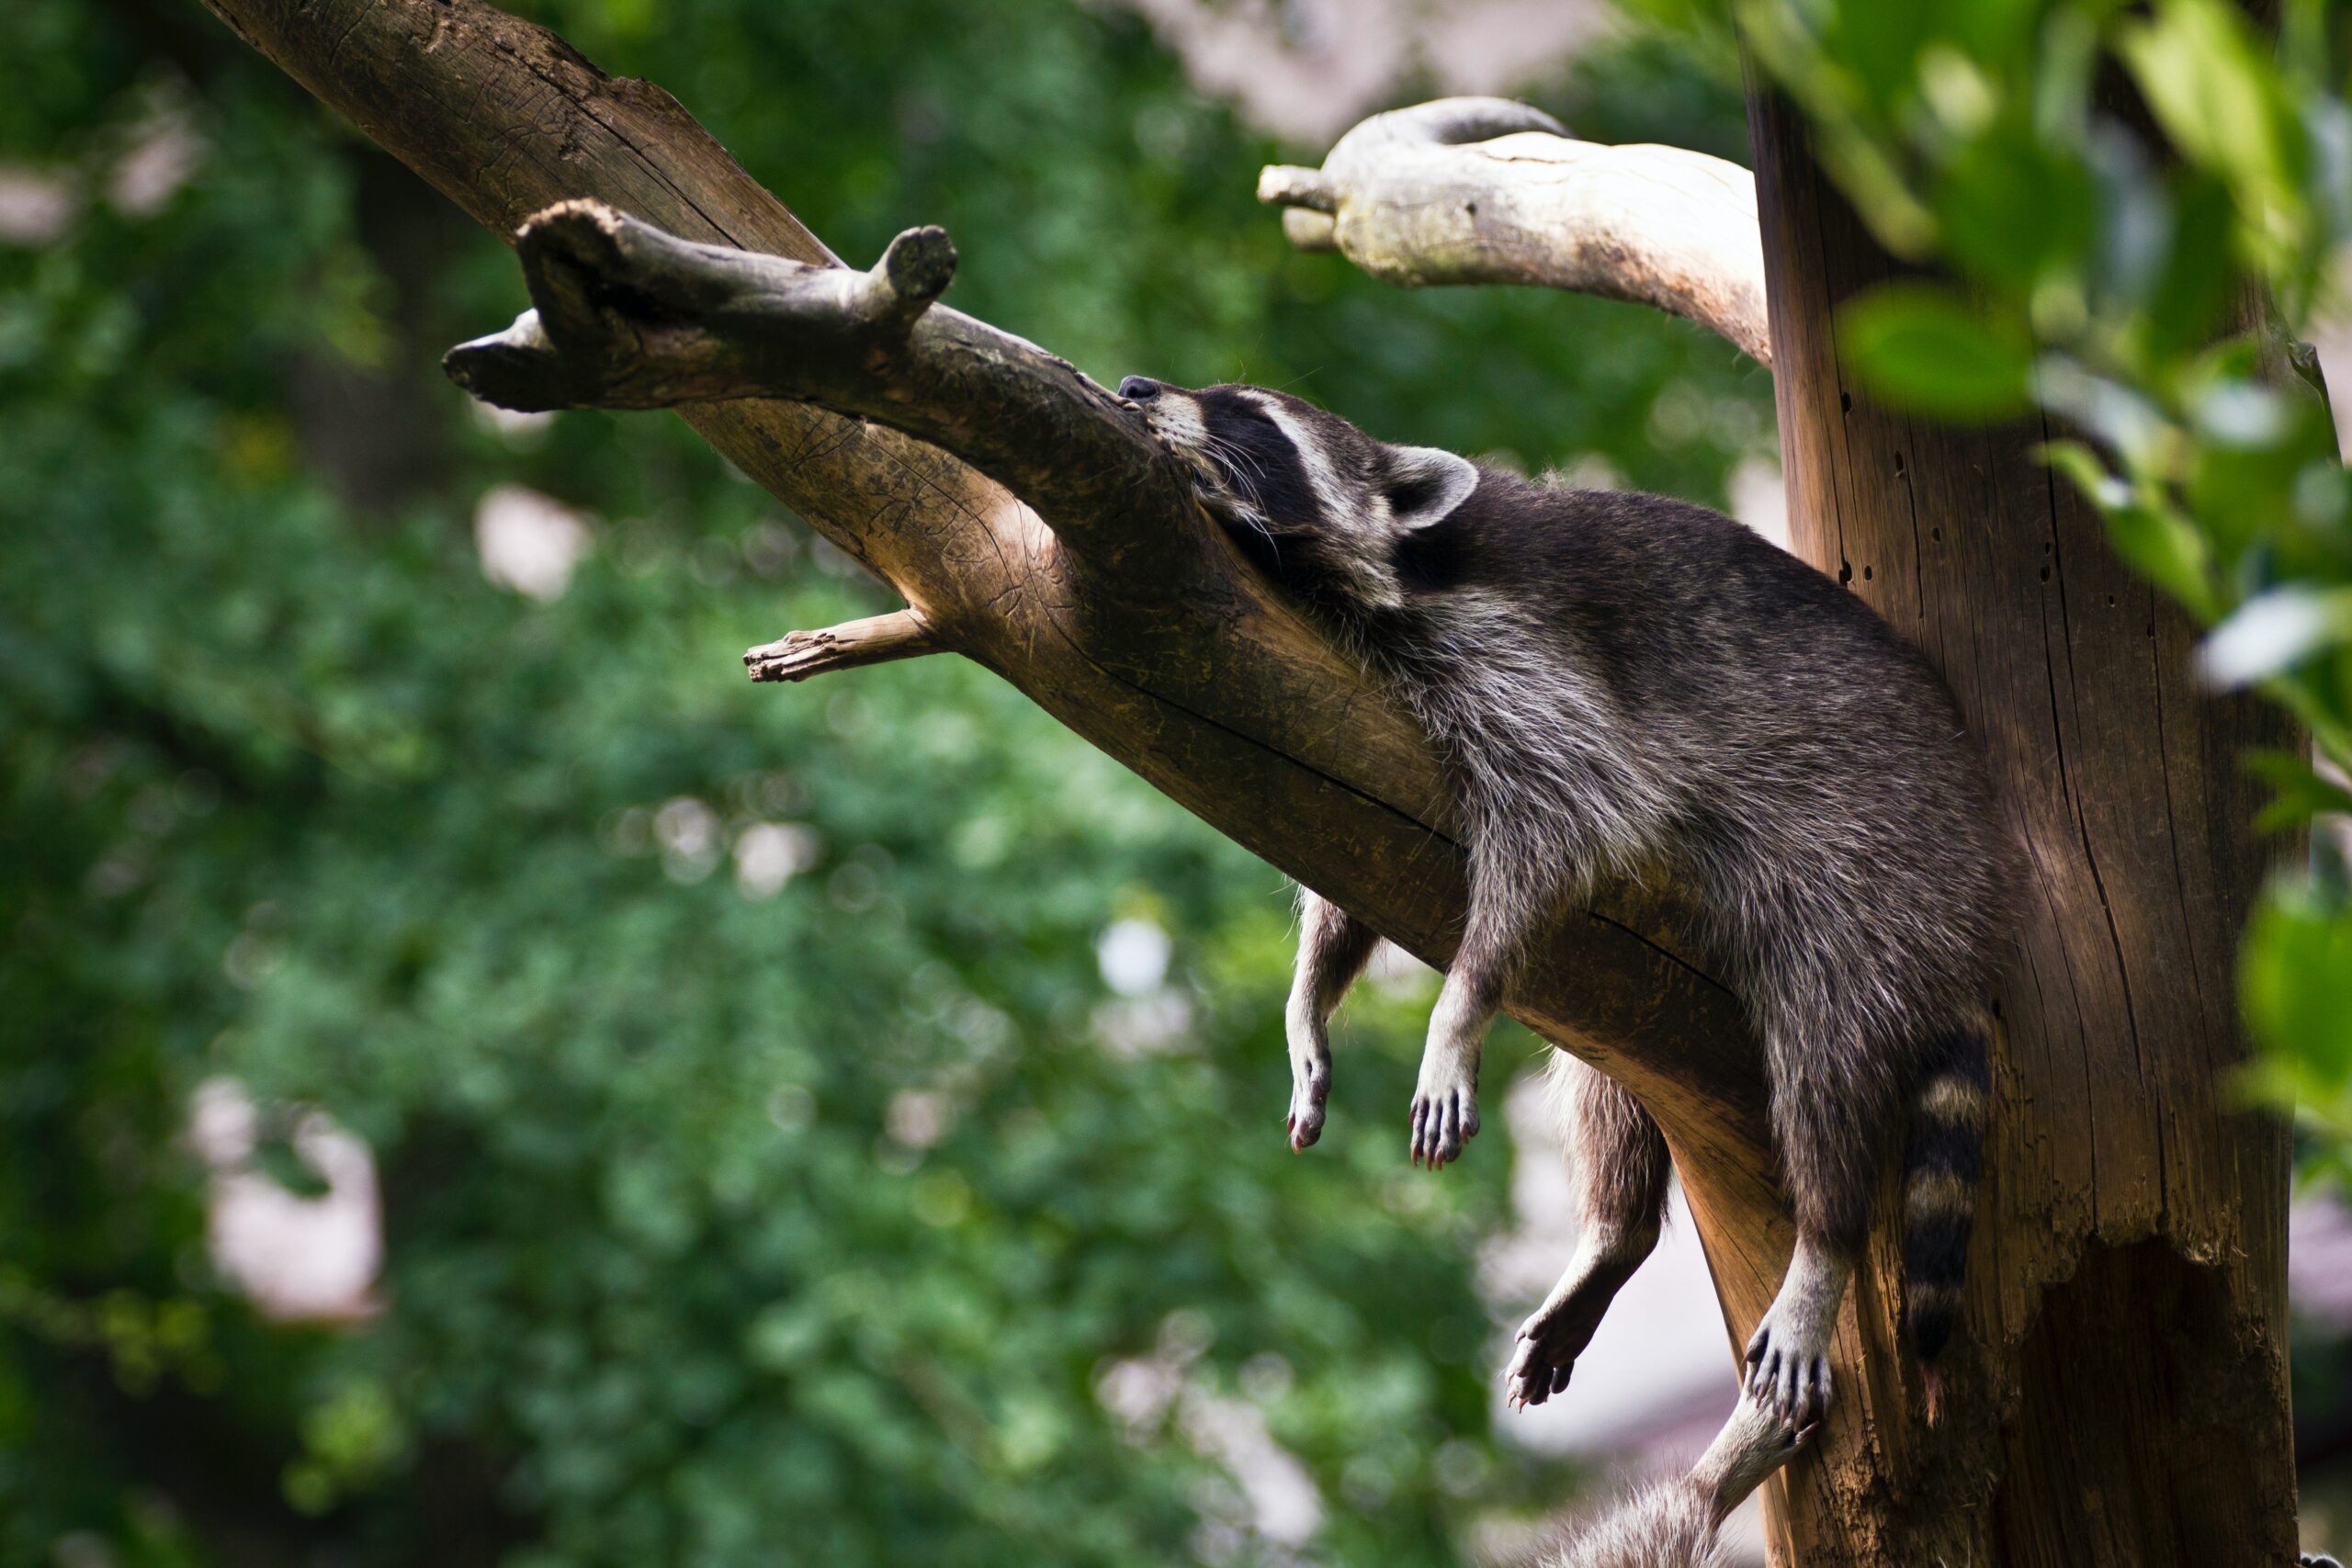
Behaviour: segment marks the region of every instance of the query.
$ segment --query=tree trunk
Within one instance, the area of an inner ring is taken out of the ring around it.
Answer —
[[[1835,306],[1898,271],[1823,175],[1786,101],[1751,90],[1750,113],[1792,546],[1927,650],[1988,750],[1996,784],[2027,850],[2027,900],[1998,1008],[2005,1030],[1964,1340],[1955,1344],[1947,1429],[1924,1427],[1895,1348],[1900,1255],[1893,1234],[1875,1236],[1846,1330],[1860,1332],[1865,1376],[1843,1382],[1829,1463],[1792,1466],[1771,1523],[1781,1561],[1817,1564],[1999,1563],[2005,1568],[2270,1568],[2296,1560],[2285,1309],[2287,1134],[2278,1119],[2233,1110],[2226,1078],[2245,1053],[2234,999],[2234,954],[2252,894],[2280,851],[2251,837],[2256,800],[2237,761],[2245,747],[2298,745],[2292,723],[2251,696],[2210,696],[2191,676],[2192,623],[2118,561],[2092,509],[2033,457],[2051,432],[2036,423],[1966,431],[1889,412],[1849,388],[1835,355]]]

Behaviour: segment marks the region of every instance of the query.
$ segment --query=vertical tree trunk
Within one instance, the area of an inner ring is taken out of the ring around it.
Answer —
[[[2033,457],[2040,423],[1958,430],[1877,408],[1848,386],[1836,355],[1835,307],[1898,271],[1818,171],[1792,107],[1751,90],[1750,117],[1768,282],[1777,400],[1795,550],[1859,593],[1928,652],[1983,742],[2026,853],[2025,904],[1997,1009],[2005,1029],[1964,1339],[1952,1347],[1946,1425],[1930,1433],[1895,1340],[1901,1251],[1891,1226],[1875,1236],[1845,1331],[1861,1336],[1822,1462],[1796,1466],[1769,1505],[1778,1562],[1808,1564],[2000,1564],[2004,1568],[2271,1568],[2295,1561],[2295,1487],[2286,1381],[2285,1272],[2286,1133],[2277,1120],[2233,1111],[2225,1077],[2243,1051],[2233,996],[2234,953],[2251,895],[2279,852],[2247,830],[2255,801],[2235,760],[2245,746],[2293,746],[2292,726],[2265,705],[2203,694],[2190,676],[2191,625],[2117,561],[2092,511]]]

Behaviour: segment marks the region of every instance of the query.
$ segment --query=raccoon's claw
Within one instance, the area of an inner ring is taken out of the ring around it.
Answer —
[[[1461,1156],[1465,1141],[1478,1132],[1479,1121],[1475,1087],[1464,1085],[1419,1089],[1412,1103],[1410,1121],[1410,1152],[1412,1162],[1436,1171]]]
[[[1803,1344],[1801,1337],[1777,1332],[1773,1317],[1769,1314],[1746,1348],[1747,1392],[1793,1428],[1811,1429],[1826,1412],[1832,1394],[1832,1378],[1826,1345]]]
[[[1646,1254],[1646,1246],[1623,1252],[1587,1244],[1549,1297],[1518,1329],[1512,1359],[1505,1374],[1506,1402],[1521,1409],[1543,1404],[1567,1387],[1577,1359],[1590,1343],[1619,1287]]]
[[[1331,1081],[1330,1057],[1327,1047],[1320,1050],[1294,1051],[1292,1055],[1293,1091],[1284,1126],[1292,1152],[1300,1152],[1314,1145],[1319,1138],[1326,1118],[1328,1098]]]
[[[1505,1374],[1505,1404],[1520,1411],[1546,1402],[1551,1396],[1563,1393],[1571,1381],[1576,1357],[1574,1352],[1560,1356],[1558,1342],[1540,1330],[1537,1318],[1521,1328],[1512,1359]]]

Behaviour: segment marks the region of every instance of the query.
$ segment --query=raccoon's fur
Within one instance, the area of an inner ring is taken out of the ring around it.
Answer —
[[[1463,810],[1471,881],[1467,923],[1434,1012],[1412,1113],[1413,1157],[1442,1166],[1476,1131],[1478,1048],[1532,931],[1600,879],[1664,866],[1698,889],[1717,946],[1764,1041],[1776,1143],[1801,1230],[1795,1264],[1749,1350],[1753,1381],[1807,1419],[1827,1400],[1826,1341],[1868,1224],[1873,1186],[1909,1110],[1907,1320],[1923,1359],[1939,1349],[1955,1322],[1989,1092],[1985,1009],[2005,926],[2008,853],[1982,764],[1943,686],[1919,656],[1857,598],[1726,517],[1672,499],[1535,483],[1435,449],[1385,445],[1295,397],[1238,385],[1188,391],[1130,377],[1120,391],[1193,471],[1201,502],[1283,591],[1354,653],[1420,718],[1444,754]],[[1666,1167],[1654,1123],[1608,1078],[1589,1073],[1570,1096],[1588,1145],[1581,1201],[1600,1239],[1524,1335],[1512,1393],[1532,1404],[1557,1390],[1616,1286],[1654,1240]],[[1324,1023],[1374,941],[1345,912],[1305,894],[1305,931],[1291,1009],[1294,1144],[1319,1134],[1329,1073]]]
[[[1803,1446],[1813,1428],[1792,1426],[1747,1393],[1722,1430],[1688,1475],[1644,1485],[1589,1518],[1572,1523],[1539,1559],[1541,1568],[1732,1568],[1732,1559],[1719,1542],[1721,1524],[1747,1495]]]

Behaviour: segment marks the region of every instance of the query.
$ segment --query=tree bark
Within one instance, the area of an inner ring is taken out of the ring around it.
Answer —
[[[1751,91],[1750,112],[1793,548],[1860,595],[1929,653],[1988,750],[1996,783],[2028,852],[2030,886],[1998,1011],[2005,1027],[1963,1343],[1955,1344],[1947,1427],[1924,1428],[1895,1348],[1900,1254],[1891,1235],[1875,1238],[1843,1333],[1864,1375],[1842,1381],[1827,1463],[1791,1467],[1773,1522],[1782,1560],[1822,1564],[2000,1563],[2007,1568],[2265,1568],[2295,1561],[2295,1481],[2286,1380],[2285,1269],[2289,1150],[2282,1122],[2233,1107],[2226,1075],[2245,1055],[2234,998],[2234,953],[2252,895],[2280,850],[2258,845],[2247,826],[2259,801],[2236,760],[2247,746],[2296,747],[2292,722],[2253,697],[2212,697],[2192,679],[2193,625],[2114,557],[2096,513],[2033,455],[2052,432],[2041,423],[1961,430],[1883,410],[1849,386],[1835,353],[1836,305],[1897,271],[1811,159],[1799,115],[1779,97]]]

